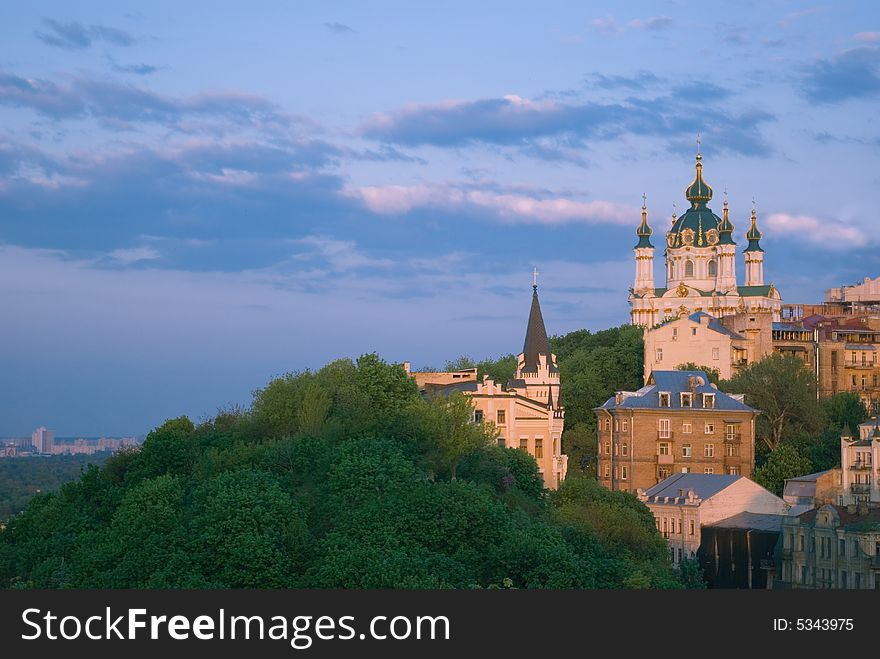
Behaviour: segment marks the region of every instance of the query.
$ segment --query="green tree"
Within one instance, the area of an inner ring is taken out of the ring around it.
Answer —
[[[851,392],[839,392],[821,401],[821,405],[828,422],[828,427],[834,429],[838,434],[846,427],[853,430],[868,419],[868,412],[859,396]]]
[[[765,464],[755,470],[754,480],[758,483],[778,496],[782,496],[785,479],[808,474],[812,469],[809,459],[794,444],[787,442],[782,442],[771,452]]]
[[[727,391],[745,394],[745,403],[760,411],[756,433],[772,452],[784,438],[800,434],[817,434],[824,427],[824,415],[817,401],[815,376],[805,367],[801,359],[788,355],[772,354],[745,367],[731,379],[722,383],[720,388]]]

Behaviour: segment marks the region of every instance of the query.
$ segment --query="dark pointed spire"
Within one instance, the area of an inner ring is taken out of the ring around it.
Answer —
[[[552,391],[552,387],[548,387],[548,397],[547,408],[552,410],[554,406],[553,403]]]
[[[691,203],[694,209],[700,205],[704,205],[712,199],[713,193],[712,188],[702,179],[702,157],[699,148],[699,141],[696,159],[696,170],[695,179],[685,191],[686,197]]]
[[[746,252],[757,251],[764,251],[761,247],[759,242],[763,235],[757,227],[755,200],[753,198],[753,203],[751,215],[751,225],[746,234],[747,240],[749,240],[749,244],[745,250]]]
[[[533,287],[533,296],[523,350],[524,358],[523,372],[537,372],[539,363],[538,355],[545,354],[550,361],[550,350],[548,338],[540,307],[537,291],[537,283]]]
[[[650,238],[653,232],[647,221],[646,196],[644,193],[642,196],[643,201],[642,208],[641,223],[636,232],[639,240],[634,249],[645,248],[654,248],[650,241]]]

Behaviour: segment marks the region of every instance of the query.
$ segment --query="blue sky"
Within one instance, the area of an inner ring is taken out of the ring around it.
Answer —
[[[436,366],[463,353],[481,358],[520,350],[525,327],[533,266],[539,267],[543,311],[551,334],[626,323],[641,194],[647,194],[649,221],[660,235],[692,178],[695,136],[701,133],[705,178],[716,190],[716,212],[725,187],[740,244],[754,196],[765,240],[765,274],[791,303],[818,301],[825,288],[880,274],[877,222],[880,143],[880,10],[874,2],[657,2],[603,3],[337,2],[185,3],[153,2],[7,3],[0,17],[0,435],[20,435],[46,424],[61,435],[143,433],[169,416],[206,417],[228,403],[242,403],[274,374],[320,366],[333,358],[377,351],[389,360]]]

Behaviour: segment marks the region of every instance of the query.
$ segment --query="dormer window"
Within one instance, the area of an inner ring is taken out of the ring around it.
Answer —
[[[689,408],[693,407],[693,394],[689,392],[683,392],[680,394],[681,398],[681,407],[685,408]]]
[[[659,392],[659,407],[670,407],[670,392]]]
[[[715,394],[711,394],[705,393],[707,394],[703,394],[703,408],[708,409],[715,409]]]

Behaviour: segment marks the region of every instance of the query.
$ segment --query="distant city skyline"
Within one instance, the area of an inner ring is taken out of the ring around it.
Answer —
[[[727,189],[735,240],[742,245],[754,197],[766,252],[764,278],[778,287],[785,303],[821,301],[824,289],[879,276],[880,132],[875,112],[880,91],[880,11],[874,2],[753,2],[511,3],[263,3],[195,2],[187,6],[161,1],[139,4],[38,2],[0,8],[0,360],[0,435],[26,436],[40,423],[70,436],[144,434],[170,416],[209,417],[228,404],[248,404],[251,392],[274,376],[375,350],[386,360],[436,368],[463,354],[480,358],[520,352],[535,266],[549,334],[625,324],[643,192],[652,228],[661,237],[692,178],[696,138],[700,134],[705,178],[715,188],[714,211]]]

